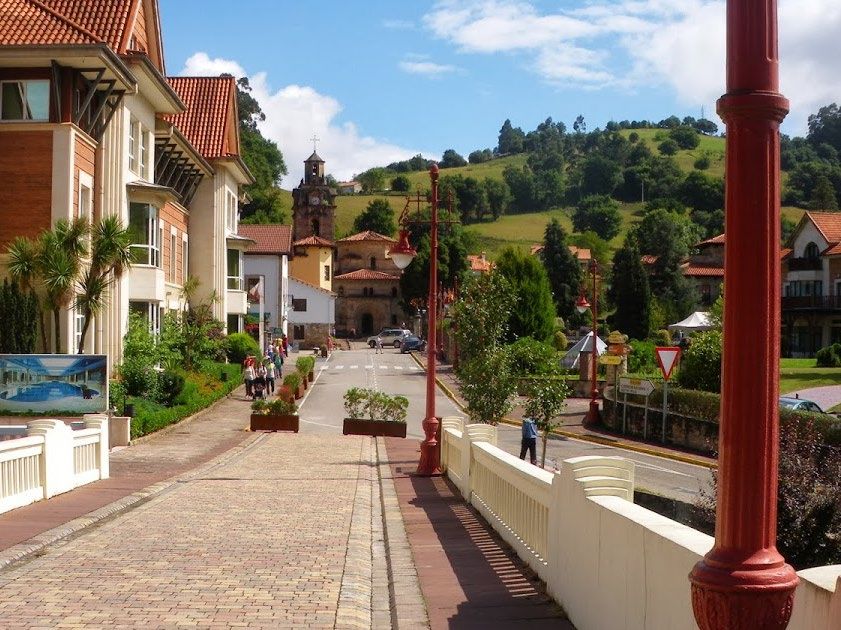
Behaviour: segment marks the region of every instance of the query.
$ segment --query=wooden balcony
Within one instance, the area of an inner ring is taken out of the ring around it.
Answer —
[[[837,311],[841,311],[841,295],[832,295],[828,296],[814,296],[782,297],[782,311],[822,311],[826,312]]]

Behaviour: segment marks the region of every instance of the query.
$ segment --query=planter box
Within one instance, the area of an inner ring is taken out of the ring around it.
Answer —
[[[377,421],[366,419],[348,418],[344,418],[343,425],[343,435],[350,435],[385,436],[406,438],[407,424],[404,422],[391,422]]]
[[[298,433],[299,429],[299,416],[295,414],[270,415],[266,414],[251,414],[250,419],[250,429],[253,431],[290,431]]]
[[[304,389],[305,389],[303,385],[299,384],[298,387],[295,392],[295,399],[300,399],[303,397],[304,393]]]
[[[308,389],[308,380],[306,375],[301,375],[301,383],[304,390]]]
[[[307,376],[307,378],[309,382],[313,382],[314,380],[314,372],[312,371],[310,371]]]

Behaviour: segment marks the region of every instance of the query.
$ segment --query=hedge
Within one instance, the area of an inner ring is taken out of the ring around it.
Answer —
[[[209,365],[201,372],[190,372],[186,374],[184,388],[175,398],[173,406],[167,407],[140,397],[128,397],[126,402],[134,405],[135,414],[131,422],[131,437],[135,438],[152,433],[177,422],[206,408],[232,391],[240,385],[240,366],[231,364],[214,363]],[[223,374],[227,374],[227,381],[221,381],[219,377]]]

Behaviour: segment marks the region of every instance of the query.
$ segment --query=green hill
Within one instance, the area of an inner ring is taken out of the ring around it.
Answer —
[[[694,164],[697,159],[707,155],[710,161],[710,167],[704,172],[715,177],[724,177],[725,138],[700,135],[700,144],[696,149],[688,150],[681,149],[673,156],[683,171],[688,174],[694,170]],[[658,155],[658,144],[668,138],[668,129],[638,129],[636,130],[623,130],[619,132],[626,138],[633,132],[639,136],[640,142],[645,142],[654,154]]]

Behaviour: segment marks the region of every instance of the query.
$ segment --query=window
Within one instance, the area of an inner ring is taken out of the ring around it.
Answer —
[[[158,227],[158,210],[153,205],[142,203],[130,203],[129,212],[129,228],[132,239],[132,263],[146,265],[160,267],[160,256],[159,245],[160,231]]]
[[[303,340],[305,337],[305,325],[293,325],[293,340]]]
[[[141,301],[129,301],[129,310],[130,314],[136,314],[145,319],[149,324],[150,332],[157,335],[160,331],[160,317],[161,309],[157,303]]]
[[[22,80],[20,81],[6,81],[0,82],[0,120],[11,121],[49,121],[49,80]]]
[[[188,243],[187,236],[185,233],[182,237],[182,284],[185,284],[189,277],[188,254]]]
[[[91,206],[92,200],[92,192],[91,188],[90,177],[85,178],[83,177],[84,173],[79,174],[80,181],[79,185],[78,218],[86,220],[89,224],[91,220],[92,210]]]
[[[133,173],[138,173],[138,148],[140,129],[140,123],[135,117],[131,116],[130,118],[129,131],[129,145],[128,149],[129,153],[129,168]]]
[[[293,299],[292,302],[293,311],[300,312],[307,312],[307,299]]]
[[[230,290],[242,290],[243,285],[242,274],[243,267],[242,264],[242,254],[239,250],[233,249],[227,249],[227,288]]]
[[[819,251],[818,247],[814,242],[810,242],[806,247],[804,253],[804,258],[813,260],[819,258]]]
[[[376,257],[371,257],[370,260],[370,269],[372,270],[376,270],[377,266],[376,259]]]
[[[145,179],[149,180],[149,135],[144,128],[140,125],[139,160],[139,169],[138,174]]]
[[[170,235],[169,272],[170,283],[176,283],[176,263],[177,241],[177,234],[173,232]]]
[[[78,350],[84,324],[84,313],[79,308],[74,308],[74,343],[70,353],[76,353]]]
[[[393,297],[397,297],[398,291],[397,287],[392,287],[391,292],[391,296]]]
[[[235,234],[237,230],[237,224],[238,204],[236,195],[228,190],[226,197],[226,226],[228,231]]]
[[[240,315],[234,314],[228,314],[227,319],[227,333],[230,334],[237,333],[242,331],[241,327],[241,323],[242,319]]]
[[[329,282],[331,274],[330,269],[330,265],[324,265],[324,280]]]

